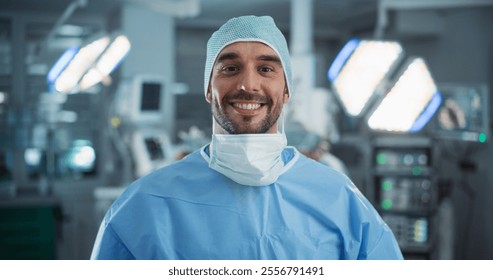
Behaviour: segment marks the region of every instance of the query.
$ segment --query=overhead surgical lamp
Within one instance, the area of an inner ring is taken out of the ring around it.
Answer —
[[[376,108],[370,115],[368,119],[368,125],[370,129],[394,132],[417,132],[423,128],[435,113],[441,103],[441,96],[424,60],[421,58],[413,58],[408,60],[395,83]]]
[[[104,36],[95,40],[81,48],[75,47],[66,50],[54,65],[49,72],[47,78],[49,85],[59,92],[66,93],[75,93],[81,90],[85,90],[99,83],[108,81],[110,74],[121,62],[125,57],[130,49],[131,45],[127,37],[123,35],[115,36]]]
[[[402,59],[404,52],[400,43],[392,41],[362,40],[358,39],[352,39],[343,47],[331,65],[328,72],[328,78],[332,85],[335,94],[340,101],[347,114],[354,117],[358,117],[367,109],[371,102],[372,98],[378,94],[386,78],[392,70]]]

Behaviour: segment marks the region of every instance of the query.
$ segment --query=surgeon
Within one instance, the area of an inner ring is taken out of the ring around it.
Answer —
[[[106,213],[93,248],[92,259],[321,259],[403,259],[393,234],[372,206],[347,177],[336,171],[301,154],[294,147],[288,147],[283,125],[284,121],[283,108],[293,94],[290,59],[285,39],[271,17],[244,16],[228,20],[208,41],[204,80],[205,99],[210,103],[213,117],[213,135],[210,143],[173,164],[155,171],[131,184]]]

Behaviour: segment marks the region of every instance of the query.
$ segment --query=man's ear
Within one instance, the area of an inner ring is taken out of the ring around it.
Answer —
[[[283,94],[283,102],[284,104],[288,103],[290,97],[289,94],[287,87],[285,87]]]
[[[206,94],[205,98],[208,103],[211,103],[212,98],[211,95],[210,87],[209,87]]]

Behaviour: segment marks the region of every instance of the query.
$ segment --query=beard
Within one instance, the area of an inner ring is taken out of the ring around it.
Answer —
[[[283,101],[277,102],[278,106],[274,106],[274,102],[269,98],[262,95],[240,91],[231,94],[225,97],[220,101],[213,97],[211,107],[212,113],[215,120],[224,130],[230,134],[251,134],[266,133],[277,122],[283,107]],[[241,121],[233,120],[228,112],[223,109],[229,107],[230,99],[250,101],[259,101],[265,103],[262,107],[266,107],[267,112],[264,118],[256,122],[255,123],[252,116],[241,116]]]

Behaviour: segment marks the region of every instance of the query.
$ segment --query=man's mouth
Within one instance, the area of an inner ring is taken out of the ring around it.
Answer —
[[[258,109],[263,105],[259,103],[232,103],[235,108],[238,108],[244,110],[254,110]]]

